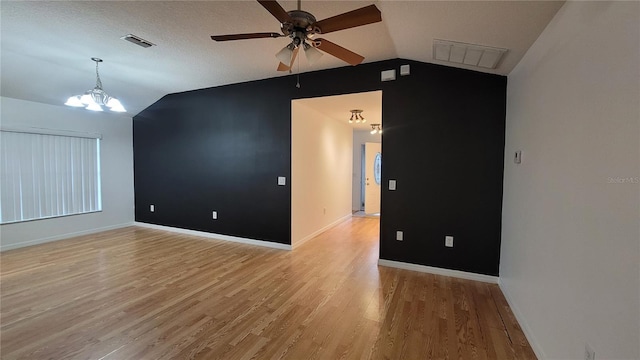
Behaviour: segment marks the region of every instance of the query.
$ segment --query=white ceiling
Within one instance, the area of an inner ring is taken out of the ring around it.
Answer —
[[[354,130],[366,130],[371,131],[371,124],[382,124],[382,91],[367,92],[330,96],[294,100],[314,110],[332,120],[338,121],[354,128]],[[348,121],[351,115],[350,110],[357,109],[363,110],[362,115],[367,122],[361,123],[352,122],[350,125]]]
[[[251,32],[279,32],[279,22],[255,1],[4,1],[0,2],[1,55],[0,60],[0,95],[15,98],[57,105],[61,104],[69,97],[93,88],[95,81],[93,57],[104,58],[100,72],[105,91],[121,100],[131,116],[136,114],[166,94],[239,82],[286,75],[275,71],[277,64],[274,54],[287,44],[287,39],[259,39],[217,43],[209,39],[209,35]],[[475,69],[505,75],[511,71],[561,6],[563,2],[547,1],[384,1],[302,1],[302,9],[313,13],[319,20],[374,3],[382,12],[382,22],[328,34],[324,37],[364,56],[366,62],[397,58],[437,63],[432,57],[432,43],[434,38],[510,49],[496,70]],[[301,55],[300,72],[345,66],[340,60],[326,54],[313,66],[309,66]],[[158,45],[145,49],[119,39],[130,32]],[[296,9],[296,1],[279,1],[286,10]]]

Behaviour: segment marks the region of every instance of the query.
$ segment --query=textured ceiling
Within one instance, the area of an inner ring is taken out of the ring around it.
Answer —
[[[95,83],[93,56],[104,59],[100,72],[105,91],[121,100],[131,116],[136,114],[166,94],[239,82],[286,75],[275,71],[277,64],[274,54],[287,44],[287,39],[262,39],[217,43],[210,40],[209,35],[250,32],[279,32],[279,23],[255,1],[0,1],[1,54],[0,63],[0,95],[15,98],[57,105],[62,104],[68,97],[92,88]],[[399,58],[438,63],[432,59],[432,42],[434,38],[485,45],[510,49],[498,69],[489,72],[505,75],[510,72],[561,6],[562,2],[503,1],[497,2],[459,1],[302,1],[302,8],[322,19],[374,3],[382,12],[383,22],[323,35],[327,39],[365,56],[365,62]],[[309,67],[303,55],[300,61],[300,72],[345,66],[340,60],[326,54],[315,64]],[[145,49],[119,39],[130,32],[158,45]],[[279,1],[286,10],[296,9],[296,1]]]

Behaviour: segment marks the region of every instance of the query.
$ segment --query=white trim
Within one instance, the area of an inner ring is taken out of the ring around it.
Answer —
[[[62,240],[75,237],[92,234],[100,232],[122,228],[135,225],[132,221],[127,223],[124,223],[110,226],[93,229],[65,234],[22,242],[16,244],[4,245],[0,245],[0,252],[39,244]]]
[[[53,135],[73,137],[87,138],[98,139],[102,139],[102,134],[96,133],[92,133],[80,132],[68,130],[54,129],[42,128],[28,127],[17,125],[3,125],[0,127],[0,131],[26,133],[34,134]]]
[[[382,259],[378,259],[378,265],[403,269],[408,270],[421,272],[452,277],[483,282],[498,284],[500,278],[493,276],[461,271],[428,266]]]
[[[547,359],[533,332],[529,326],[521,312],[515,304],[511,298],[506,288],[506,284],[502,280],[500,277],[498,284],[510,308],[516,319],[535,354],[538,359],[541,360]]]
[[[237,237],[233,236],[199,231],[179,228],[145,223],[135,221],[134,225],[147,228],[172,232],[189,235],[197,236],[211,239],[234,242],[252,245],[272,248],[284,250],[292,250],[291,245],[272,242],[268,241]]]
[[[294,249],[295,248],[299,246],[324,232],[337,225],[349,219],[350,218],[352,218],[352,214],[348,214],[344,216],[331,223],[316,231],[295,242],[293,245]]]

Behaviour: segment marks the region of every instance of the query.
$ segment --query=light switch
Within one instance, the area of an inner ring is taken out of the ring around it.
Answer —
[[[403,241],[403,231],[396,231],[396,240],[401,241]]]
[[[410,65],[401,65],[400,70],[400,74],[401,76],[405,76],[410,74]]]
[[[155,210],[155,206],[154,205],[150,205],[150,212],[154,212]]]
[[[214,219],[214,220],[218,218],[217,213],[217,211],[212,211],[212,219]]]
[[[389,190],[394,191],[392,190],[396,190],[396,180],[389,180]]]
[[[519,150],[515,152],[514,159],[514,163],[516,164],[520,164],[522,160],[522,154],[520,150]]]
[[[279,186],[283,186],[286,185],[286,177],[281,177],[283,176],[279,177],[278,178],[278,184]]]

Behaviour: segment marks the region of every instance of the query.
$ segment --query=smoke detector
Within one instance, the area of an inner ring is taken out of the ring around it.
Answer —
[[[491,69],[497,68],[503,56],[508,50],[508,49],[485,46],[437,39],[434,39],[433,46],[433,56],[435,60],[443,61],[457,64],[461,64]]]

